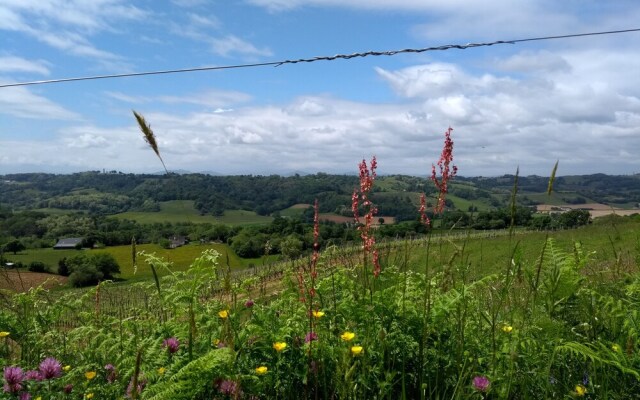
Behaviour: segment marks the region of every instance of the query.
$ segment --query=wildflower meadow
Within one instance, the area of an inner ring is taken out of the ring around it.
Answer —
[[[353,192],[352,209],[360,234],[360,251],[353,253],[337,247],[322,248],[318,240],[318,206],[315,202],[314,252],[302,260],[284,265],[280,280],[262,280],[259,274],[240,278],[218,265],[219,253],[206,250],[185,272],[173,272],[170,263],[152,254],[138,253],[134,258],[138,269],[152,269],[155,280],[127,285],[106,281],[89,290],[51,293],[41,288],[7,296],[0,313],[0,362],[3,367],[2,399],[569,399],[637,399],[640,395],[640,362],[638,338],[640,323],[640,276],[633,248],[615,262],[625,266],[613,275],[610,265],[593,264],[593,252],[576,241],[569,252],[550,238],[540,241],[536,258],[527,259],[519,252],[521,238],[512,233],[508,241],[510,257],[491,267],[489,274],[475,274],[466,249],[467,241],[436,240],[432,235],[390,243],[377,242],[372,224],[377,211],[369,196],[375,187],[378,159],[358,163],[360,184]],[[449,180],[455,178],[452,129],[447,129],[441,158],[434,164],[430,178],[438,190],[436,199],[423,197],[415,215],[428,229],[432,226],[426,212],[431,200],[434,214],[443,212]],[[106,297],[144,291],[144,302],[106,302]],[[483,246],[491,252],[491,241]]]

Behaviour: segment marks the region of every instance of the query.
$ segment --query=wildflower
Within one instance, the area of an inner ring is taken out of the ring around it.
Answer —
[[[27,392],[22,392],[21,394],[20,392],[19,400],[31,400],[31,394]]]
[[[305,343],[309,343],[312,341],[318,340],[318,336],[316,332],[310,332],[306,334],[305,339]]]
[[[218,385],[218,390],[224,395],[235,396],[238,392],[238,383],[234,381],[230,380],[222,380]]]
[[[167,348],[169,354],[173,354],[178,351],[179,347],[179,342],[177,338],[175,337],[172,337],[165,339],[162,344],[162,346]]]
[[[64,369],[62,370],[66,372],[70,371],[71,367],[70,365],[66,365],[61,369]]]
[[[213,340],[212,343],[213,346],[218,346],[219,343],[221,343],[220,339],[217,339],[217,338]]]
[[[10,335],[10,332],[2,331],[0,331],[0,338],[2,338],[6,337]]]
[[[575,394],[580,397],[584,397],[587,392],[587,391],[586,387],[581,384],[577,384],[575,388]]]
[[[252,308],[254,305],[255,304],[253,300],[250,299],[246,301],[244,305],[245,305],[246,308]]]
[[[363,350],[363,347],[361,346],[353,346],[352,345],[351,350],[352,355],[357,356],[361,354]]]
[[[96,371],[87,371],[89,372],[85,372],[85,374],[84,374],[87,380],[89,380],[89,381],[95,378],[96,376]]]
[[[505,324],[504,326],[503,324],[502,331],[506,333],[511,333],[513,329],[513,327],[507,324]]]
[[[347,331],[348,332],[344,332],[341,336],[341,339],[345,341],[350,341],[355,338],[355,333]]]
[[[266,366],[260,366],[255,369],[256,374],[261,375],[263,375],[267,373],[268,369]]]
[[[26,372],[24,376],[24,380],[42,381],[44,378],[41,372],[37,370],[31,370]]]
[[[490,387],[490,383],[489,379],[485,376],[475,376],[473,380],[473,388],[480,392],[486,392],[488,391]]]
[[[87,393],[85,396],[86,399],[92,399],[94,396],[94,394],[92,393]]]
[[[318,319],[324,316],[326,314],[322,311],[317,310],[319,311],[312,311],[312,314],[314,318]]]
[[[223,319],[224,319],[228,318],[229,314],[229,310],[222,310],[218,312],[219,317]]]
[[[587,372],[584,372],[583,377],[582,383],[584,386],[588,386],[589,384],[589,376]]]
[[[163,375],[166,371],[166,368],[164,367],[159,367],[157,371],[159,375]]]
[[[450,137],[451,133],[453,130],[450,126],[445,133],[445,140],[443,149],[440,157],[437,163],[440,171],[440,179],[437,178],[436,173],[436,166],[432,164],[432,169],[431,180],[439,191],[437,204],[434,209],[434,214],[440,214],[443,212],[445,205],[445,198],[448,191],[448,181],[457,174],[457,168],[454,164],[450,169],[450,164],[453,160],[453,142]]]
[[[621,347],[617,344],[613,344],[611,347],[611,348],[614,352],[619,353],[621,352]]]
[[[62,372],[62,367],[59,361],[54,358],[50,357],[42,361],[39,366],[39,370],[42,375],[43,379],[50,379],[60,377]]]
[[[106,378],[108,383],[112,383],[116,380],[117,376],[117,373],[115,367],[111,364],[106,364],[104,368],[108,373],[107,378]]]
[[[73,389],[73,385],[69,384],[68,384],[63,387],[63,391],[65,394],[69,394],[71,393]]]
[[[23,370],[19,367],[4,367],[4,377],[5,383],[3,387],[4,392],[11,393],[17,393],[22,390],[22,384],[24,377]]]
[[[286,342],[276,342],[273,344],[273,348],[278,352],[280,352],[286,348],[287,346]]]

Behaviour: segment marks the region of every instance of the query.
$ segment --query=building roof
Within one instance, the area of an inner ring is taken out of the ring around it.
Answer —
[[[83,239],[84,238],[63,238],[58,241],[54,246],[54,248],[74,248],[81,243],[82,243]]]

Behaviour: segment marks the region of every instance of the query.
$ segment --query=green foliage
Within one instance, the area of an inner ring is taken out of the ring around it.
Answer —
[[[101,280],[106,280],[113,279],[115,275],[120,273],[120,268],[116,260],[112,255],[105,253],[100,253],[88,254],[83,252],[68,258],[65,263],[70,273],[69,278],[70,283],[75,287],[79,287],[97,284]]]
[[[359,264],[359,255],[333,248],[320,256],[314,294],[300,302],[300,288],[308,289],[312,279],[305,265],[286,272],[282,280],[264,281],[257,275],[242,283],[219,264],[220,254],[209,250],[200,255],[186,271],[175,271],[169,262],[146,252],[140,255],[139,268],[154,268],[156,280],[129,285],[103,283],[89,290],[56,297],[40,289],[12,297],[0,311],[0,331],[11,332],[12,351],[3,351],[0,337],[0,360],[5,365],[20,365],[33,370],[46,354],[73,366],[51,385],[52,389],[37,383],[28,383],[33,396],[54,397],[66,383],[75,385],[77,397],[92,392],[95,398],[121,398],[139,368],[142,399],[279,398],[312,399],[349,398],[558,399],[575,397],[576,385],[583,385],[589,398],[634,398],[640,389],[640,365],[638,331],[640,311],[640,280],[636,267],[629,268],[627,274],[611,275],[607,261],[580,241],[567,248],[562,240],[530,235],[517,246],[512,238],[484,240],[484,247],[505,247],[500,263],[485,255],[493,270],[478,274],[471,253],[478,247],[471,241],[459,242],[431,237],[432,242],[407,242],[402,250],[381,250],[382,274],[374,280],[368,267]],[[485,375],[491,384],[487,394],[474,389],[473,378]],[[114,364],[118,375],[111,383],[104,366]],[[163,342],[172,337],[180,343],[173,353]],[[83,374],[95,370],[98,376],[89,382]],[[224,388],[239,388],[243,394],[223,393]],[[353,332],[355,337],[347,342],[342,333]],[[276,342],[287,343],[283,350],[274,348]],[[313,331],[318,340],[305,341]],[[419,257],[421,251],[429,253],[429,259]],[[315,318],[311,310],[324,312]],[[538,250],[532,255],[528,246]],[[363,347],[354,353],[353,346]]]

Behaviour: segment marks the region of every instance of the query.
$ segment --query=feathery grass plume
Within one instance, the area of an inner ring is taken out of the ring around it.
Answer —
[[[134,110],[132,110],[133,113],[143,134],[145,140],[150,146],[153,150],[161,162],[166,173],[169,174],[164,162],[160,154],[157,142],[154,134],[150,126],[142,115],[138,113]]]
[[[552,191],[553,191],[553,186],[555,179],[558,166],[559,160],[557,160],[552,171],[548,184],[547,195],[550,196]]]
[[[518,190],[519,174],[519,167],[518,165],[514,179],[514,183],[511,195],[510,204],[510,216],[511,218],[509,231],[511,235],[515,226],[515,217],[517,209],[516,203],[516,199]]]

